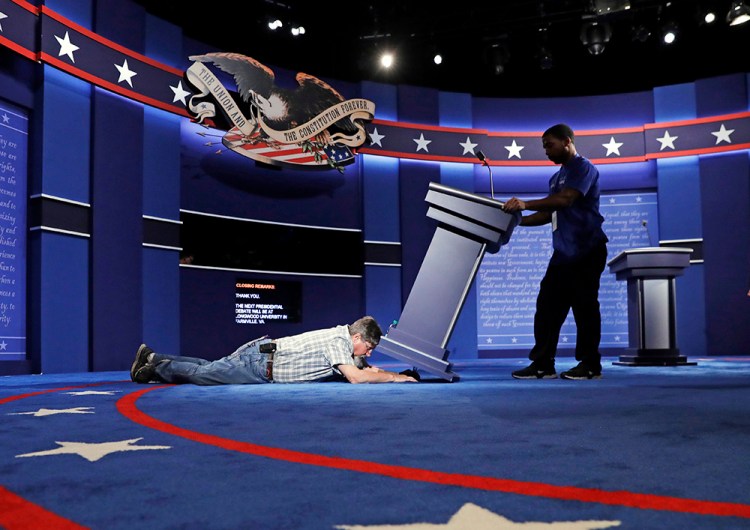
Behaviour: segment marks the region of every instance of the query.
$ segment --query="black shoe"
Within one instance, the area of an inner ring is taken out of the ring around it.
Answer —
[[[561,373],[561,378],[574,380],[595,379],[601,379],[601,366],[593,368],[588,366],[581,361],[576,367]]]
[[[144,367],[148,362],[148,356],[154,351],[146,345],[142,343],[136,353],[135,359],[131,367],[130,373],[132,382],[136,382],[136,375],[140,368]]]
[[[518,379],[549,379],[558,378],[554,367],[550,367],[540,366],[533,361],[529,366],[523,369],[512,372],[512,377]]]
[[[156,367],[158,363],[147,363],[139,368],[132,377],[133,381],[140,384],[144,384],[148,383],[152,381],[160,381],[160,379],[156,373]]]

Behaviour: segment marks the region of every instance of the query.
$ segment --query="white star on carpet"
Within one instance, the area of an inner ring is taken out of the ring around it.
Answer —
[[[122,65],[114,65],[120,73],[120,75],[118,79],[118,83],[123,81],[127,82],[130,87],[133,88],[132,77],[138,74],[137,73],[129,69],[127,59],[125,59]]]
[[[92,414],[93,407],[73,407],[75,408],[63,409],[51,409],[41,408],[36,411],[31,412],[9,413],[9,415],[32,415],[36,417],[53,415],[60,414]]]
[[[711,133],[713,135],[716,137],[716,145],[723,141],[732,144],[730,136],[735,130],[733,129],[727,130],[722,122],[720,129]]]
[[[17,458],[40,456],[48,456],[64,454],[73,454],[81,456],[91,462],[97,461],[102,458],[112,453],[129,451],[152,450],[170,449],[172,446],[137,446],[133,444],[144,438],[133,439],[113,442],[94,443],[78,442],[54,442],[60,446],[56,449],[16,455]]]
[[[192,93],[184,89],[180,80],[176,87],[170,85],[169,87],[174,93],[173,103],[179,101],[184,105],[186,105],[186,97]]]
[[[475,143],[472,143],[470,139],[467,135],[466,142],[463,143],[459,142],[459,145],[463,147],[463,151],[462,155],[469,154],[467,153],[475,154],[474,152],[474,148],[479,144]]]
[[[373,145],[377,145],[381,147],[383,147],[381,143],[381,141],[385,136],[386,135],[379,134],[376,127],[370,135],[371,141]]]
[[[656,139],[661,143],[660,151],[668,147],[674,150],[675,149],[674,140],[678,139],[678,136],[670,136],[668,130],[665,130],[664,136]]]
[[[55,35],[56,39],[60,45],[60,50],[58,54],[58,57],[65,55],[67,55],[71,61],[71,62],[75,63],[73,53],[79,49],[79,47],[71,43],[69,38],[69,34],[67,30],[63,38],[61,38]]]
[[[509,146],[505,146],[503,147],[509,151],[508,158],[509,159],[514,156],[515,156],[521,160],[521,156],[520,152],[525,146],[518,146],[515,140],[513,140],[511,145]]]
[[[65,392],[65,394],[77,396],[90,395],[113,395],[122,391],[98,391],[88,390],[86,391],[77,391]]]
[[[417,147],[416,149],[417,153],[420,149],[425,149],[425,152],[429,152],[427,146],[432,141],[430,140],[426,140],[424,137],[423,133],[420,133],[420,138],[416,139],[412,139],[417,143]]]
[[[611,154],[615,154],[620,156],[619,148],[624,144],[621,142],[616,142],[613,136],[612,136],[609,143],[601,145],[606,148],[607,152],[605,156],[609,156]]]
[[[400,525],[338,525],[334,528],[342,530],[394,530],[398,529],[423,530],[443,529],[448,530],[512,530],[516,529],[531,530],[596,530],[620,526],[621,521],[599,521],[595,520],[581,521],[545,522],[515,522],[493,512],[471,503],[466,503],[450,519],[446,524],[422,523],[415,523]]]

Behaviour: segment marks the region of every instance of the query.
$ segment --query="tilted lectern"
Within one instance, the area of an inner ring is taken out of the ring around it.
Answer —
[[[485,252],[495,253],[507,242],[520,216],[503,212],[501,202],[435,183],[430,183],[425,200],[429,205],[427,216],[439,223],[397,324],[379,342],[378,351],[452,382],[457,377],[447,359],[449,352],[446,347]]]
[[[617,280],[627,280],[629,343],[628,354],[620,356],[616,365],[639,366],[695,365],[697,363],[687,361],[685,356],[680,355],[676,343],[676,317],[675,277],[683,274],[685,268],[689,267],[691,248],[647,247],[624,250],[608,263],[611,272],[615,274]]]

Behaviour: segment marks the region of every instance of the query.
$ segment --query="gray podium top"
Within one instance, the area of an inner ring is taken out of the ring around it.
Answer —
[[[467,234],[478,238],[488,244],[487,251],[491,253],[497,252],[501,246],[507,242],[513,229],[517,223],[516,216],[502,210],[504,203],[493,199],[480,196],[433,182],[430,182],[425,200],[429,205],[427,217],[434,219],[441,223],[455,228]]]
[[[645,247],[624,250],[608,262],[610,272],[615,273],[617,280],[640,277],[651,277],[656,278],[673,277],[683,274],[685,268],[689,267],[692,249],[688,248],[668,247]]]

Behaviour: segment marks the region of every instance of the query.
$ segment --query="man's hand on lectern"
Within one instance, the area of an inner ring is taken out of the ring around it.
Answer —
[[[503,207],[503,211],[510,213],[520,212],[526,209],[526,205],[525,202],[515,197],[513,197],[506,202]]]

